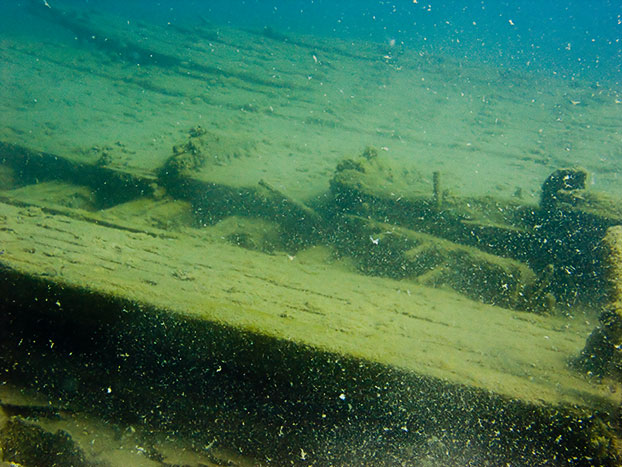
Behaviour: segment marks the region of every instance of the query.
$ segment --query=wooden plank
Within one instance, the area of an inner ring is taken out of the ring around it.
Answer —
[[[592,384],[568,368],[567,360],[580,352],[590,328],[584,324],[506,310],[470,301],[456,294],[385,279],[364,277],[313,258],[318,249],[302,253],[295,257],[266,255],[226,245],[197,233],[164,239],[145,234],[114,229],[59,215],[53,216],[35,208],[22,208],[3,204],[0,231],[1,267],[34,277],[45,277],[55,282],[137,302],[179,315],[324,351],[390,366],[422,376],[464,385],[532,403],[571,404],[588,407],[615,406],[619,398],[605,385]]]

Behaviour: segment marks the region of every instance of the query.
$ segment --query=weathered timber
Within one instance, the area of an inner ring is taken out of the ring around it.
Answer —
[[[215,164],[227,157],[228,143],[200,127],[194,127],[184,142],[173,149],[173,154],[155,174],[136,173],[119,167],[99,164],[77,163],[69,159],[7,143],[0,143],[0,154],[4,163],[4,184],[16,186],[59,180],[87,187],[91,191],[77,194],[72,203],[87,198],[84,208],[94,211],[119,205],[136,199],[169,197],[191,203],[195,226],[211,225],[230,216],[262,218],[279,226],[282,248],[293,252],[313,244],[332,242],[342,213],[364,217],[442,238],[463,245],[475,247],[486,253],[522,262],[536,273],[538,285],[532,294],[540,296],[534,309],[551,309],[557,304],[566,309],[575,304],[597,305],[602,299],[602,276],[600,256],[595,254],[607,228],[622,221],[616,202],[602,194],[588,191],[580,182],[588,177],[580,171],[575,177],[579,185],[571,190],[558,187],[570,169],[563,169],[551,175],[544,184],[542,206],[536,207],[487,197],[462,198],[444,193],[442,207],[438,204],[441,188],[436,186],[438,193],[416,172],[409,172],[382,161],[371,148],[358,160],[346,159],[339,164],[324,204],[312,208],[280,191],[264,180],[253,186],[237,186],[211,182],[197,175],[196,171],[205,164]],[[14,203],[20,203],[18,189],[4,195]],[[403,272],[395,271],[389,276],[398,277]],[[46,208],[56,195],[51,192]],[[502,303],[487,297],[486,302]]]
[[[84,452],[79,449],[68,434],[60,430],[54,433],[44,430],[39,426],[19,416],[12,416],[0,428],[0,452],[3,460],[9,460],[20,465],[40,466],[51,465],[65,465],[79,467],[88,467],[93,465],[86,461]]]
[[[523,204],[515,200],[499,200],[492,197],[465,198],[452,195],[440,186],[440,175],[434,175],[431,184],[420,175],[395,168],[379,157],[363,157],[356,159],[347,159],[340,163],[331,181],[332,211],[360,216],[426,233],[458,243],[475,247],[485,252],[523,262],[538,274],[543,298],[550,303],[557,302],[566,308],[579,304],[596,305],[602,300],[602,265],[597,251],[608,227],[622,223],[622,211],[615,199],[601,193],[589,191],[586,184],[590,177],[584,169],[561,169],[553,173],[543,184],[540,206]]]
[[[475,300],[515,309],[528,309],[534,311],[547,311],[543,298],[545,286],[537,280],[534,272],[527,266],[515,260],[492,255],[470,246],[459,244],[424,233],[351,215],[344,215],[339,221],[334,240],[340,254],[349,255],[363,273],[413,281],[420,284],[436,287],[448,287]]]
[[[599,253],[608,228],[622,223],[622,212],[619,201],[606,194],[589,190],[589,174],[584,168],[565,168],[554,171],[543,183],[540,207],[535,213],[532,230],[538,234],[539,242],[530,263],[537,271],[548,265],[553,265],[552,282],[556,284],[556,295],[560,300],[569,304],[582,303],[597,307],[607,300],[603,293],[607,288],[604,269],[603,256]]]
[[[156,176],[148,174],[136,174],[118,170],[94,164],[76,162],[58,155],[34,150],[18,145],[0,141],[0,163],[13,169],[12,182],[17,185],[25,185],[48,181],[59,180],[90,187],[97,208],[102,209],[142,196],[152,196],[157,189]]]
[[[603,241],[601,252],[604,264],[604,272],[606,279],[606,299],[600,319],[600,326],[592,332],[587,341],[586,345],[581,354],[575,362],[577,366],[593,375],[602,377],[607,375],[622,379],[622,226],[615,226],[608,229]]]
[[[283,244],[294,251],[302,247],[311,245],[319,240],[326,229],[324,219],[312,209],[280,192],[262,179],[255,187],[235,187],[191,178],[172,176],[163,176],[161,180],[168,193],[177,199],[189,201],[192,205],[193,213],[198,225],[204,226],[213,224],[229,216],[238,216],[264,218],[277,223],[282,229]]]
[[[383,455],[412,461],[414,452],[426,454],[425,442],[432,437],[471,440],[448,445],[450,458],[467,459],[479,450],[492,462],[526,459],[535,452],[539,460],[590,454],[606,463],[611,461],[611,435],[594,414],[614,412],[618,398],[608,387],[590,383],[572,373],[566,366],[567,357],[579,351],[583,335],[563,327],[555,317],[542,317],[485,306],[453,294],[412,284],[407,294],[402,283],[388,279],[366,277],[326,265],[243,250],[195,234],[166,239],[105,227],[67,217],[3,204],[0,216],[2,328],[5,359],[23,362],[4,373],[32,379],[65,398],[75,398],[116,413],[144,413],[148,422],[180,427],[178,418],[213,421],[219,411],[230,411],[230,420],[219,425],[228,438],[248,452],[273,456],[283,463],[300,457],[300,448],[324,462],[347,463],[362,453],[376,463]],[[488,443],[499,429],[510,435],[492,449]],[[95,356],[116,360],[117,364],[84,364]],[[187,395],[175,400],[173,413],[166,408],[172,392]],[[574,434],[563,443],[554,443],[561,432]],[[279,425],[287,439],[287,447],[281,446]],[[68,374],[78,381],[79,390],[67,382]],[[120,369],[97,376],[100,367]],[[251,434],[239,434],[241,421]],[[39,343],[48,349],[36,358]],[[363,449],[354,440],[367,440]]]
[[[537,237],[528,229],[537,207],[514,202],[497,200],[491,197],[467,198],[452,195],[440,186],[440,173],[433,176],[433,183],[429,183],[421,174],[394,167],[380,157],[364,157],[356,159],[347,159],[339,163],[330,184],[333,203],[330,209],[373,219],[441,237],[453,241],[477,247],[487,252],[524,261],[528,259],[530,252],[537,251]]]
[[[563,339],[556,351],[541,349],[544,355],[554,356],[561,349],[581,345],[581,337],[574,342],[567,333],[549,328],[558,319],[530,315],[526,322],[521,314],[472,302],[456,294],[410,284],[411,297],[404,292],[404,284],[390,279],[368,277],[319,264],[302,268],[286,256],[266,255],[229,246],[197,233],[162,239],[148,235],[109,228],[59,215],[2,204],[2,227],[0,233],[4,252],[0,257],[3,267],[29,275],[86,288],[167,309],[202,320],[217,322],[338,352],[353,353],[358,356],[452,380],[461,375],[472,381],[474,372],[460,365],[446,372],[447,363],[433,366],[429,356],[419,360],[416,341],[411,338],[421,330],[422,320],[432,320],[426,327],[426,332],[438,333],[442,361],[461,359],[464,350],[448,346],[447,325],[457,316],[472,315],[467,323],[459,322],[455,332],[480,335],[484,324],[491,325],[491,335],[497,326],[516,336],[517,353],[526,345],[541,347],[539,335],[546,332]],[[575,394],[597,395],[602,389],[576,380],[578,388],[570,393],[544,386],[536,390],[538,384],[518,377],[514,382],[524,398],[579,402]],[[389,346],[386,353],[370,344],[382,336],[394,333],[393,337],[381,345]],[[471,384],[514,395],[515,388],[489,387],[485,379]],[[478,346],[495,345],[496,339],[471,341],[467,339],[459,346]],[[395,322],[395,329],[374,328],[390,316]],[[491,362],[492,366],[486,372],[498,373],[505,366],[499,362]],[[506,352],[511,352],[512,343],[504,340],[503,345]],[[572,377],[564,368],[560,354],[561,374]],[[364,322],[369,332],[364,332],[359,328]],[[421,341],[428,354],[433,349]]]

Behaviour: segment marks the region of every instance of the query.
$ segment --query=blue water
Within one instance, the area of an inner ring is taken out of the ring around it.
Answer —
[[[268,26],[280,31],[346,38],[363,38],[421,49],[427,52],[449,54],[461,60],[477,60],[519,69],[531,69],[573,76],[622,81],[622,4],[619,0],[527,1],[516,2],[489,0],[476,1],[434,0],[416,0],[388,1],[356,0],[340,1],[318,0],[277,1],[251,0],[206,1],[192,0],[139,1],[97,0],[51,0],[50,4],[64,7],[109,10],[132,19],[190,24],[206,19],[216,24],[228,24],[253,28]],[[0,28],[6,28],[19,22],[20,10],[27,1],[10,3],[4,0],[0,7],[5,13],[0,20]]]

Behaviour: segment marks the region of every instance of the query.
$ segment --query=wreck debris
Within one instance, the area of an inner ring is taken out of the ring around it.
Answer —
[[[575,363],[590,374],[601,376],[622,376],[622,225],[609,228],[602,242],[602,254],[605,265],[604,270],[606,289],[606,302],[600,317],[600,326],[594,330],[587,340],[585,347]]]
[[[510,287],[511,281],[502,281],[482,294],[461,285],[455,289],[481,301],[519,309],[540,312],[567,310],[575,303],[597,304],[601,297],[602,268],[601,259],[594,254],[608,227],[622,223],[622,210],[611,197],[587,189],[589,175],[585,169],[560,169],[551,174],[543,184],[541,206],[527,204],[514,198],[506,200],[490,197],[461,197],[452,194],[443,186],[440,172],[432,173],[432,182],[414,169],[398,166],[369,146],[356,158],[347,158],[338,163],[330,184],[330,191],[312,205],[293,198],[265,180],[258,180],[256,185],[238,186],[210,181],[210,168],[240,154],[239,150],[252,152],[252,147],[242,146],[200,126],[187,130],[185,141],[173,147],[171,156],[153,178],[129,174],[122,168],[73,163],[55,155],[38,153],[8,144],[0,145],[4,159],[23,185],[33,182],[19,174],[33,172],[52,179],[58,166],[58,177],[91,185],[98,200],[97,207],[109,208],[145,195],[152,199],[172,199],[189,203],[188,212],[196,226],[214,225],[230,216],[261,219],[273,223],[280,240],[272,238],[265,248],[262,241],[251,241],[255,234],[246,235],[242,226],[224,236],[234,244],[264,251],[284,250],[291,254],[314,245],[335,246],[337,256],[358,256],[361,251],[360,239],[379,238],[377,233],[364,233],[372,228],[353,221],[357,217],[386,226],[386,230],[410,232],[405,236],[429,235],[440,245],[455,245],[472,248],[478,258],[488,255],[495,260],[486,264],[511,261],[519,263],[531,274],[518,275],[519,289]],[[390,270],[391,265],[401,268],[403,262],[417,263],[416,257],[394,242],[383,241],[381,249],[397,262],[380,263],[364,254],[354,260],[363,273],[400,278],[407,277],[402,269]],[[419,283],[447,285],[447,272],[440,274],[440,258],[428,275],[417,274]],[[451,261],[461,258],[463,264],[458,270],[476,269],[472,254],[454,254]],[[498,299],[492,296],[494,290],[501,291]],[[55,170],[45,169],[50,161]]]
[[[30,466],[69,465],[77,467],[85,467],[92,465],[86,461],[84,453],[75,443],[69,434],[59,429],[55,434],[45,430],[36,424],[28,421],[20,416],[14,416],[6,420],[0,431],[0,452],[3,460]]]
[[[504,307],[534,311],[540,311],[546,308],[542,301],[542,294],[537,293],[542,287],[531,269],[518,261],[489,254],[473,247],[456,243],[427,234],[355,216],[344,216],[336,243],[340,252],[350,255],[361,272],[371,275],[384,276],[411,281],[419,284],[440,288],[450,288],[475,300]]]
[[[589,175],[588,171],[582,168],[563,168],[555,171],[546,179],[542,186],[541,201],[541,206],[544,210],[556,207],[560,203],[566,203],[574,205],[578,199],[581,199],[581,194],[586,190],[589,180]]]

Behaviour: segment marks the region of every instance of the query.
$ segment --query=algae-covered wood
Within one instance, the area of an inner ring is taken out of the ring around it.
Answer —
[[[224,325],[240,332],[250,332],[316,349],[399,368],[420,376],[444,380],[532,403],[571,404],[593,408],[614,406],[619,400],[616,384],[595,384],[568,368],[568,361],[579,353],[593,325],[578,317],[573,321],[512,311],[471,301],[457,294],[387,279],[362,276],[351,271],[346,264],[331,262],[322,248],[312,248],[293,256],[282,254],[271,255],[237,248],[201,231],[181,232],[159,238],[158,231],[132,232],[62,215],[51,215],[38,208],[2,204],[0,222],[1,266],[23,275],[40,277],[53,282],[138,302],[179,316]]]

